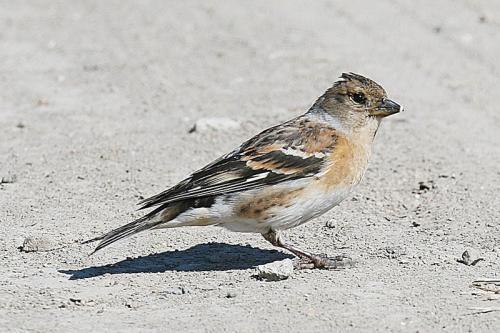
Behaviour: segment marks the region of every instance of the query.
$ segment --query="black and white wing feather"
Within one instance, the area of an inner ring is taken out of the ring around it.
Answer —
[[[258,188],[290,180],[313,176],[322,170],[330,151],[334,148],[331,144],[319,145],[315,144],[326,134],[324,128],[313,127],[305,117],[299,117],[288,122],[268,129],[247,141],[235,150],[197,171],[175,186],[159,194],[144,200],[140,203],[142,209],[157,206],[166,206],[171,203],[191,199],[210,197]],[[330,143],[335,142],[335,137],[331,137],[326,141]],[[333,128],[328,128],[329,134],[334,133]]]

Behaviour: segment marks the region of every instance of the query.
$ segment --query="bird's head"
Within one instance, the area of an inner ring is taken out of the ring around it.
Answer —
[[[342,127],[348,130],[354,130],[374,121],[378,122],[385,117],[400,112],[402,109],[399,104],[389,99],[384,89],[377,83],[367,78],[357,74],[351,73],[343,73],[340,79],[319,98],[310,110],[320,110],[326,112],[338,121]]]

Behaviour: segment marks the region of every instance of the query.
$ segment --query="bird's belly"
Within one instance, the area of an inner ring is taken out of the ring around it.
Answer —
[[[232,231],[243,232],[252,232],[265,233],[271,230],[283,230],[295,227],[323,214],[344,200],[351,190],[351,187],[340,187],[334,191],[326,190],[322,187],[318,186],[313,186],[310,182],[307,186],[301,186],[268,191],[268,193],[261,193],[257,195],[250,195],[246,198],[238,198],[239,203],[235,208],[231,218],[225,219],[218,224]]]
[[[347,197],[351,189],[346,187],[347,188],[340,188],[332,192],[326,192],[321,189],[308,190],[304,195],[297,199],[286,210],[277,210],[273,216],[268,222],[269,225],[272,230],[284,230],[298,226],[325,213],[329,210],[336,206]]]

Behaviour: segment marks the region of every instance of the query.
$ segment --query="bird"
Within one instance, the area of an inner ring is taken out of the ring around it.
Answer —
[[[164,229],[188,226],[219,226],[235,232],[260,233],[271,244],[289,251],[297,257],[298,268],[341,268],[350,263],[350,258],[342,255],[330,257],[305,251],[285,241],[282,235],[285,230],[299,226],[325,213],[348,197],[361,180],[366,170],[372,149],[373,141],[382,119],[402,111],[402,107],[388,97],[383,87],[371,79],[355,73],[342,73],[338,80],[320,96],[304,114],[263,131],[243,143],[234,150],[196,171],[176,185],[158,194],[141,201],[139,209],[153,209],[142,217],[86,242],[100,241],[92,254],[121,239],[147,230]]]

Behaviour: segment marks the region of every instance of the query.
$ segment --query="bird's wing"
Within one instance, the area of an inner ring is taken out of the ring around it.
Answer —
[[[206,197],[248,190],[279,183],[284,181],[314,176],[320,173],[334,147],[337,138],[335,129],[323,123],[313,121],[303,116],[280,125],[267,129],[244,143],[234,151],[221,157],[193,174],[175,186],[159,194],[142,201],[141,209],[189,199]]]

